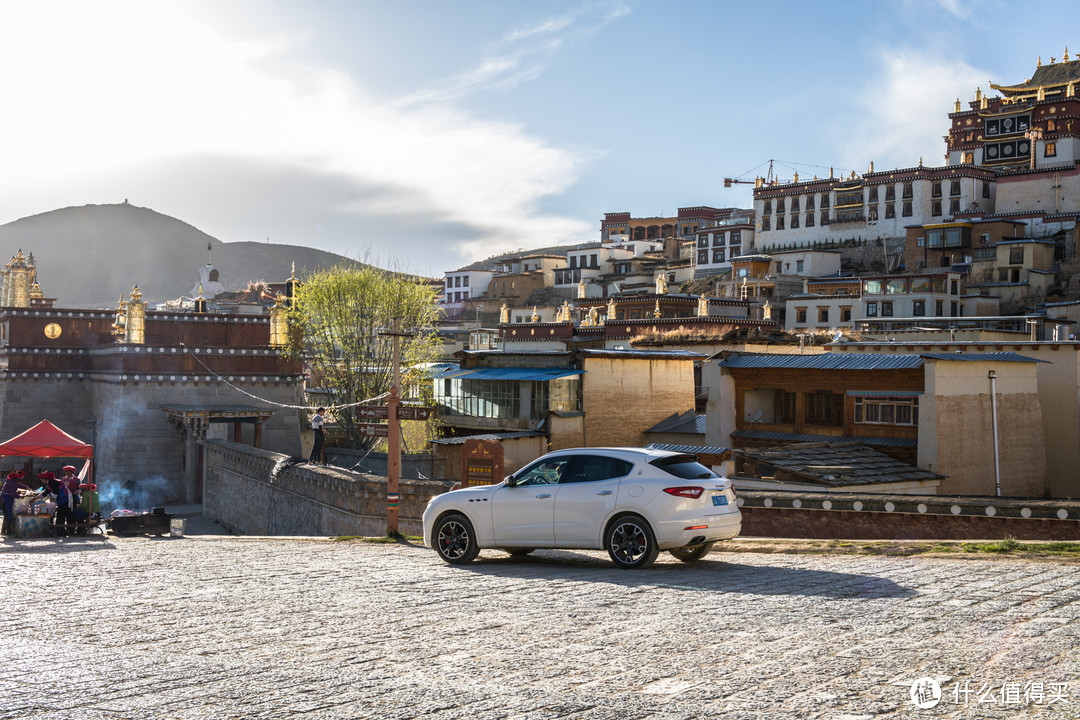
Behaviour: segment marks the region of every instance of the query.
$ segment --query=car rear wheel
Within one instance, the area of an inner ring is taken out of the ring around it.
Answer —
[[[465,564],[475,559],[479,551],[473,527],[467,518],[460,514],[450,514],[440,519],[436,524],[434,530],[434,543],[436,552],[446,562],[452,564]]]
[[[693,562],[699,560],[704,557],[712,550],[714,542],[708,542],[700,545],[676,548],[669,550],[670,554],[677,559],[684,562]]]
[[[636,516],[625,516],[616,519],[610,526],[606,534],[605,545],[613,562],[622,569],[634,569],[646,567],[654,562],[659,552],[653,533],[647,522]]]
[[[503,548],[511,556],[516,557],[527,556],[535,550],[532,548]]]

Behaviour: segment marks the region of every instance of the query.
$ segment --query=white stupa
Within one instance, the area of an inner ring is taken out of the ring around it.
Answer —
[[[225,292],[226,288],[219,280],[219,271],[212,265],[211,256],[212,246],[208,242],[208,261],[199,271],[199,281],[192,289],[190,294],[192,298],[199,298],[212,299],[220,293]]]

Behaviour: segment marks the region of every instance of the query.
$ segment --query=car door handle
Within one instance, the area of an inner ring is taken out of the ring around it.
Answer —
[[[550,498],[552,494],[548,493],[542,493],[544,494],[539,494],[535,496],[538,498]]]
[[[602,496],[613,494],[613,491],[609,490],[604,490],[606,491],[599,491],[595,494],[597,495]]]

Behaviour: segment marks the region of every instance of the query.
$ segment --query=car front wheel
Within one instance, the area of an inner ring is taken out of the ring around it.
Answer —
[[[625,516],[617,519],[611,524],[606,534],[605,545],[613,562],[622,569],[634,569],[646,567],[654,562],[659,552],[653,533],[647,522],[636,516]]]
[[[479,552],[474,530],[468,519],[460,514],[450,514],[440,519],[436,524],[434,530],[434,543],[436,552],[446,562],[452,564],[465,564],[475,559]]]
[[[712,550],[714,543],[708,542],[699,545],[679,548],[669,550],[670,554],[677,559],[684,562],[694,562],[704,557]]]

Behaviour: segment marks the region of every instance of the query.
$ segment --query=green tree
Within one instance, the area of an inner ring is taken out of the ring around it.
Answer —
[[[296,289],[290,309],[290,323],[300,331],[299,350],[308,364],[313,387],[326,391],[325,407],[346,406],[333,411],[332,416],[344,432],[350,447],[365,449],[374,446],[375,440],[360,434],[359,423],[363,422],[352,404],[387,393],[393,383],[392,337],[384,334],[390,332],[394,318],[398,319],[399,332],[413,333],[408,337],[401,337],[401,396],[421,390],[420,396],[426,400],[431,394],[423,391],[424,367],[417,367],[437,359],[439,344],[433,327],[439,312],[436,305],[436,290],[427,279],[383,270],[369,265],[341,265],[314,272]]]

